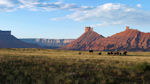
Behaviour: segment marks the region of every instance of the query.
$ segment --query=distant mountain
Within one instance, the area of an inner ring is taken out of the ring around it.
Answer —
[[[40,46],[33,44],[26,43],[18,39],[12,35],[11,36],[11,31],[0,31],[0,48],[42,48]]]
[[[66,49],[77,50],[88,50],[93,47],[93,42],[99,39],[105,38],[103,36],[98,34],[99,33],[94,32],[92,28],[88,27],[86,27],[85,30],[85,32],[77,39],[73,41],[68,45],[64,48]]]
[[[22,39],[19,39],[27,43],[30,43],[37,44],[43,47],[50,48],[59,48],[63,46],[65,46],[74,40],[75,39],[35,39],[37,38],[33,39],[27,38],[25,39],[26,38]]]
[[[91,37],[92,36],[87,33],[89,32],[86,32],[80,37],[81,38],[74,41],[65,47],[67,49],[83,50],[87,50],[91,49],[96,50],[107,51],[112,50],[110,51],[120,50],[137,51],[150,51],[150,33],[139,32],[141,31],[134,29],[129,29],[129,27],[126,27],[126,30],[122,32],[116,34],[109,37],[105,38],[102,36],[100,35],[99,37],[97,33]],[[89,31],[92,32],[94,31]]]

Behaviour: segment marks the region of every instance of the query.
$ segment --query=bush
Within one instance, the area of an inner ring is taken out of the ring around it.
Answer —
[[[143,72],[150,70],[150,64],[146,63],[148,62],[145,62],[137,64],[135,69],[138,71]]]

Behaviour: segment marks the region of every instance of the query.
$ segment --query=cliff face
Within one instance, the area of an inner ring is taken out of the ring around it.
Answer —
[[[144,33],[137,30],[131,29],[127,29],[129,30],[125,30],[124,32],[121,32],[117,34],[113,35],[110,37],[102,39],[103,40],[98,39],[98,40],[94,42],[94,46],[93,49],[96,50],[122,50],[137,51],[145,51],[149,50],[150,46],[149,43],[150,45],[150,34],[148,33]]]
[[[4,31],[0,31],[0,48],[40,48],[40,46],[32,44],[29,44],[21,41],[12,35],[8,33],[10,32],[4,32],[6,31],[2,32]]]
[[[110,50],[112,51],[117,50],[121,50],[136,51],[150,51],[150,33],[146,33],[142,32],[139,31],[134,29],[130,29],[127,27],[128,28],[124,31],[111,36],[112,37],[103,38],[100,36],[98,36],[90,38],[89,35],[84,35],[85,38],[80,38],[81,41],[83,39],[87,39],[86,41],[90,43],[85,44],[85,43],[83,44],[82,42],[77,44],[73,43],[69,44],[69,46],[65,46],[69,48],[67,49],[71,49],[73,48],[77,50],[88,50],[90,48],[94,50],[99,50],[104,51],[104,50],[108,51]],[[83,48],[77,47],[75,46],[84,46]],[[91,39],[93,38],[98,38],[95,40]],[[73,42],[77,42],[79,39],[78,39]]]
[[[100,35],[92,30],[93,29],[85,29],[84,35],[83,33],[79,38],[72,42],[64,48],[66,49],[79,50],[88,50],[93,47],[93,42],[99,39],[105,38],[101,35]]]
[[[74,40],[75,39],[19,39],[21,40],[28,43],[38,44],[38,45],[49,48],[58,48],[64,46],[65,46]]]

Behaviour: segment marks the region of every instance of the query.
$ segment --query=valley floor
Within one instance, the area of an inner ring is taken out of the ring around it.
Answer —
[[[102,55],[98,55],[98,52],[94,52],[93,54],[90,54],[86,51],[71,51],[61,50],[39,49],[0,49],[0,84],[149,84],[150,82],[150,52],[130,52],[129,51],[128,56],[109,56],[105,53],[107,52],[102,52]],[[81,55],[79,55],[79,52],[81,52]]]

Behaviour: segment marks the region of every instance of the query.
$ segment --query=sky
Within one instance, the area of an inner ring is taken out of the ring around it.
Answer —
[[[79,37],[83,32],[84,34],[84,27],[86,26],[90,26],[94,28],[94,31],[106,37],[107,37],[119,32],[124,31],[126,26],[129,26],[134,29],[137,29],[143,32],[150,32],[150,0],[0,0],[0,30],[10,30],[12,31],[12,35],[16,36],[18,38],[37,38],[58,39],[75,39]]]

